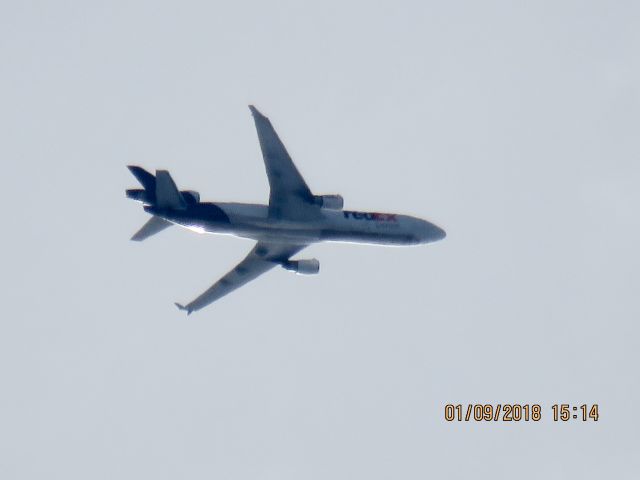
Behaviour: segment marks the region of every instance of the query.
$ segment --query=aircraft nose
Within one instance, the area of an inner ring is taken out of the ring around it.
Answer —
[[[437,240],[441,240],[445,238],[446,236],[446,231],[443,229],[435,225],[434,225],[436,233],[436,238]]]
[[[441,228],[434,224],[425,221],[423,225],[422,234],[421,236],[424,243],[433,242],[441,240],[445,238],[446,234],[445,230]]]

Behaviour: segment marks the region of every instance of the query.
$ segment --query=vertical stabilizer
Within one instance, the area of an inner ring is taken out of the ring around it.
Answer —
[[[167,170],[156,170],[155,189],[156,205],[158,208],[181,209],[186,208],[187,204],[183,196],[177,188],[175,183]]]

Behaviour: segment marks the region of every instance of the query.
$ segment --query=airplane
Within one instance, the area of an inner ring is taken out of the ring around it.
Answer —
[[[344,210],[344,201],[341,195],[314,195],[297,169],[269,119],[250,104],[270,186],[269,205],[213,202],[201,202],[199,193],[191,190],[179,190],[167,170],[156,170],[155,175],[138,166],[127,166],[143,188],[126,190],[126,197],[142,202],[144,210],[152,216],[142,228],[134,234],[131,240],[142,241],[172,225],[178,225],[199,233],[228,234],[255,240],[255,246],[241,262],[202,294],[186,305],[174,304],[189,314],[205,307],[277,266],[299,274],[318,274],[320,262],[316,259],[291,259],[310,244],[323,241],[360,243],[397,246],[426,244],[446,238],[445,231],[431,222],[413,217],[399,214]]]

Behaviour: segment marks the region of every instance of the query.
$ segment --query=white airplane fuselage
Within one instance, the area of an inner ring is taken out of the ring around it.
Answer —
[[[443,239],[446,234],[441,228],[428,221],[406,215],[385,213],[343,210],[344,201],[341,195],[315,195],[297,169],[269,119],[253,106],[249,106],[254,120],[270,189],[268,205],[236,203],[200,202],[200,193],[190,190],[180,190],[167,170],[156,170],[155,175],[138,166],[127,166],[143,188],[126,190],[127,197],[142,202],[145,210],[153,216],[130,238],[138,243],[174,224],[199,233],[224,234],[256,240],[255,244],[245,258],[196,298],[187,304],[176,303],[177,307],[188,314],[201,309],[223,297],[277,266],[298,274],[311,275],[319,273],[320,265],[317,259],[293,258],[310,244],[327,241],[399,246],[425,244]]]
[[[229,234],[259,241],[298,244],[308,244],[324,241],[377,244],[382,245],[415,245],[429,243],[443,239],[446,234],[442,229],[430,222],[406,215],[345,210],[320,209],[308,219],[301,215],[301,220],[278,219],[269,216],[269,207],[265,205],[236,203],[212,203],[204,202],[189,206],[184,210],[162,209],[151,206],[145,208],[148,212],[196,232],[218,234]]]

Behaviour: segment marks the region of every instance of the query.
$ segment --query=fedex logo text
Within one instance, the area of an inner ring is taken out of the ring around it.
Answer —
[[[396,222],[396,214],[390,214],[370,212],[343,211],[344,217],[347,218],[352,218],[360,220]]]

